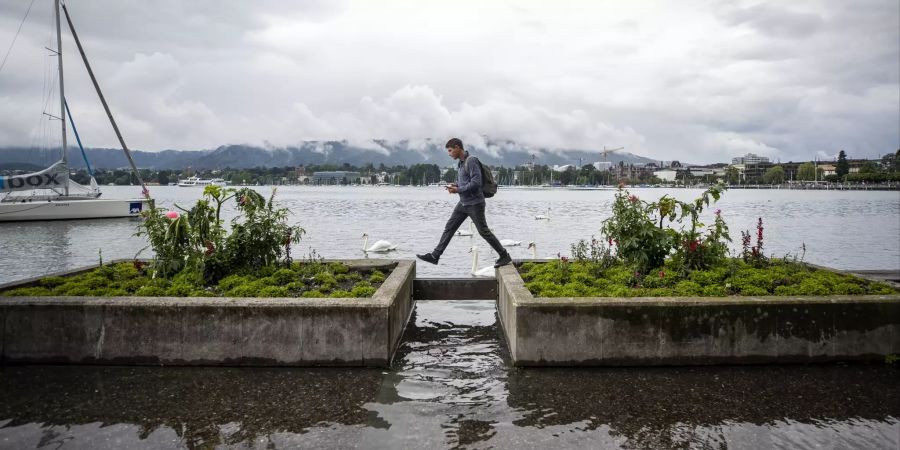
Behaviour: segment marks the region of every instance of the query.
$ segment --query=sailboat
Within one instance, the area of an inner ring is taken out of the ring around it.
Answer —
[[[0,222],[87,219],[129,217],[137,216],[144,210],[149,209],[152,200],[129,151],[120,133],[85,55],[65,5],[58,0],[54,0],[57,41],[57,50],[60,108],[59,120],[61,124],[61,159],[43,170],[32,173],[0,177]],[[69,179],[67,136],[67,114],[80,147],[81,143],[65,101],[60,9],[65,13],[66,19],[83,61],[123,149],[142,188],[144,198],[120,199],[100,199],[101,194],[88,164],[90,176],[90,186],[83,186]]]

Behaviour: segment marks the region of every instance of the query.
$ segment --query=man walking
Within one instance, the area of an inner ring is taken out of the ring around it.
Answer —
[[[457,230],[467,217],[471,219],[479,233],[500,256],[493,267],[498,268],[511,262],[511,257],[487,225],[485,215],[485,198],[482,191],[482,180],[480,164],[476,157],[470,157],[464,149],[462,141],[457,138],[451,138],[445,146],[451,159],[458,160],[458,182],[447,186],[448,192],[452,194],[459,194],[459,201],[447,222],[439,242],[431,253],[419,254],[415,255],[420,259],[431,264],[438,264],[439,259]]]

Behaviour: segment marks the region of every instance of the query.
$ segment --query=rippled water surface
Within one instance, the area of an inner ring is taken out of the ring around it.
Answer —
[[[707,212],[719,208],[729,224],[733,238],[739,244],[741,230],[755,229],[757,217],[764,219],[766,252],[782,257],[785,253],[800,254],[805,243],[807,261],[841,269],[900,269],[900,191],[832,191],[734,190],[726,192],[721,201]],[[280,187],[275,198],[293,212],[292,219],[308,231],[301,243],[292,250],[295,258],[307,257],[312,251],[327,258],[364,258],[362,233],[370,234],[370,245],[381,238],[399,245],[398,250],[385,255],[369,254],[374,258],[414,258],[415,254],[433,250],[457,198],[439,188],[389,187]],[[0,283],[96,263],[101,250],[104,258],[131,258],[146,245],[144,239],[133,237],[137,219],[117,219],[61,222],[0,223]],[[539,258],[569,253],[571,243],[599,234],[600,223],[609,216],[614,191],[524,190],[506,189],[487,202],[488,223],[500,239],[522,240],[522,246],[509,248],[514,259],[533,256],[526,248],[528,241],[535,241]],[[478,267],[487,266],[496,256],[478,235],[454,238],[438,266],[418,264],[418,277],[468,277],[473,263],[467,249],[474,244],[482,249]],[[174,204],[188,207],[202,194],[200,188],[157,187],[151,190],[161,206],[170,207]],[[699,195],[699,190],[632,189],[637,196],[653,201],[666,194],[688,201]],[[103,187],[105,196],[117,199],[139,194],[137,188]],[[535,215],[548,213],[552,220],[534,220]],[[262,187],[258,190],[268,196],[272,188]],[[228,208],[225,213],[229,218],[234,212]]]
[[[59,366],[0,366],[0,448],[550,448],[839,448],[900,449],[900,386],[897,367],[882,365],[849,365],[580,369],[516,369],[510,367],[493,301],[418,301],[391,369],[183,368]],[[764,217],[767,253],[797,253],[804,242],[807,261],[844,269],[900,269],[900,192],[768,191],[733,190],[719,204],[735,237]],[[362,232],[400,245],[395,254],[369,256],[409,258],[433,247],[454,204],[453,197],[431,188],[329,188],[285,187],[276,196],[308,232],[292,256],[302,258],[313,250],[328,258],[362,258]],[[0,283],[96,263],[100,248],[104,259],[132,257],[146,244],[132,235],[137,222],[128,219],[42,223],[0,224]],[[507,191],[488,201],[488,221],[500,238],[522,240],[523,246],[510,249],[514,257],[531,257],[524,244],[535,240],[540,258],[568,252],[570,243],[597,233],[601,221],[608,216],[613,191]],[[488,259],[487,245],[477,237],[456,237],[438,266],[418,264],[418,277],[468,277],[471,263],[468,246],[478,243]],[[162,206],[189,205],[201,191],[172,187],[153,189]],[[655,199],[666,193],[687,200],[700,193],[689,190],[634,189],[635,195]],[[137,191],[129,188],[104,188],[109,197],[124,197]],[[534,220],[549,207],[550,221]]]
[[[897,368],[883,365],[848,365],[660,368],[564,369],[512,369],[507,366],[507,355],[492,301],[419,301],[391,370],[355,369],[80,367],[37,366],[0,368],[0,448],[261,448],[694,448],[741,449],[774,448],[808,449],[831,448],[897,449],[900,444],[900,387]]]

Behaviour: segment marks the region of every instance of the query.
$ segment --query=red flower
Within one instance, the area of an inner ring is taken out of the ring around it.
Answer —
[[[638,201],[638,197],[637,197],[634,195],[630,195],[628,198],[628,200],[632,203],[634,203]]]
[[[660,271],[659,273],[659,277],[662,278],[665,276],[665,272],[664,271]]]
[[[204,255],[209,256],[214,253],[215,250],[213,245],[212,242],[207,240],[205,243],[206,251]]]
[[[688,247],[690,252],[693,252],[697,249],[699,242],[700,241],[694,240],[688,242]]]

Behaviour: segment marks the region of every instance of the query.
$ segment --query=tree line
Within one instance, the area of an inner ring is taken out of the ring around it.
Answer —
[[[203,178],[222,178],[234,185],[265,185],[298,184],[302,176],[311,176],[314,172],[333,171],[357,172],[371,184],[381,181],[397,185],[422,185],[455,182],[458,176],[455,166],[442,170],[437,164],[414,164],[410,166],[365,163],[361,167],[346,163],[338,165],[332,164],[211,170],[160,170],[140,169],[141,175],[146,182],[166,185],[191,176]],[[779,184],[789,181],[865,182],[869,183],[900,181],[900,149],[894,154],[887,154],[879,164],[874,161],[864,161],[853,174],[845,151],[840,151],[835,165],[835,174],[825,175],[820,163],[806,162],[791,168],[791,174],[781,165],[770,166],[762,173],[748,177],[733,166],[725,168],[723,179],[729,184],[752,183]],[[507,167],[490,167],[501,185],[614,185],[619,183],[634,184],[657,184],[661,182],[651,171],[621,162],[610,170],[597,170],[591,163],[578,168],[569,166],[565,171],[557,171],[546,165]],[[100,170],[93,172],[98,184],[129,185],[138,184],[135,176],[127,169]],[[680,170],[678,180],[692,183],[706,181],[703,177],[695,177],[685,170]],[[84,184],[89,182],[89,175],[82,169],[71,175],[74,181]]]

